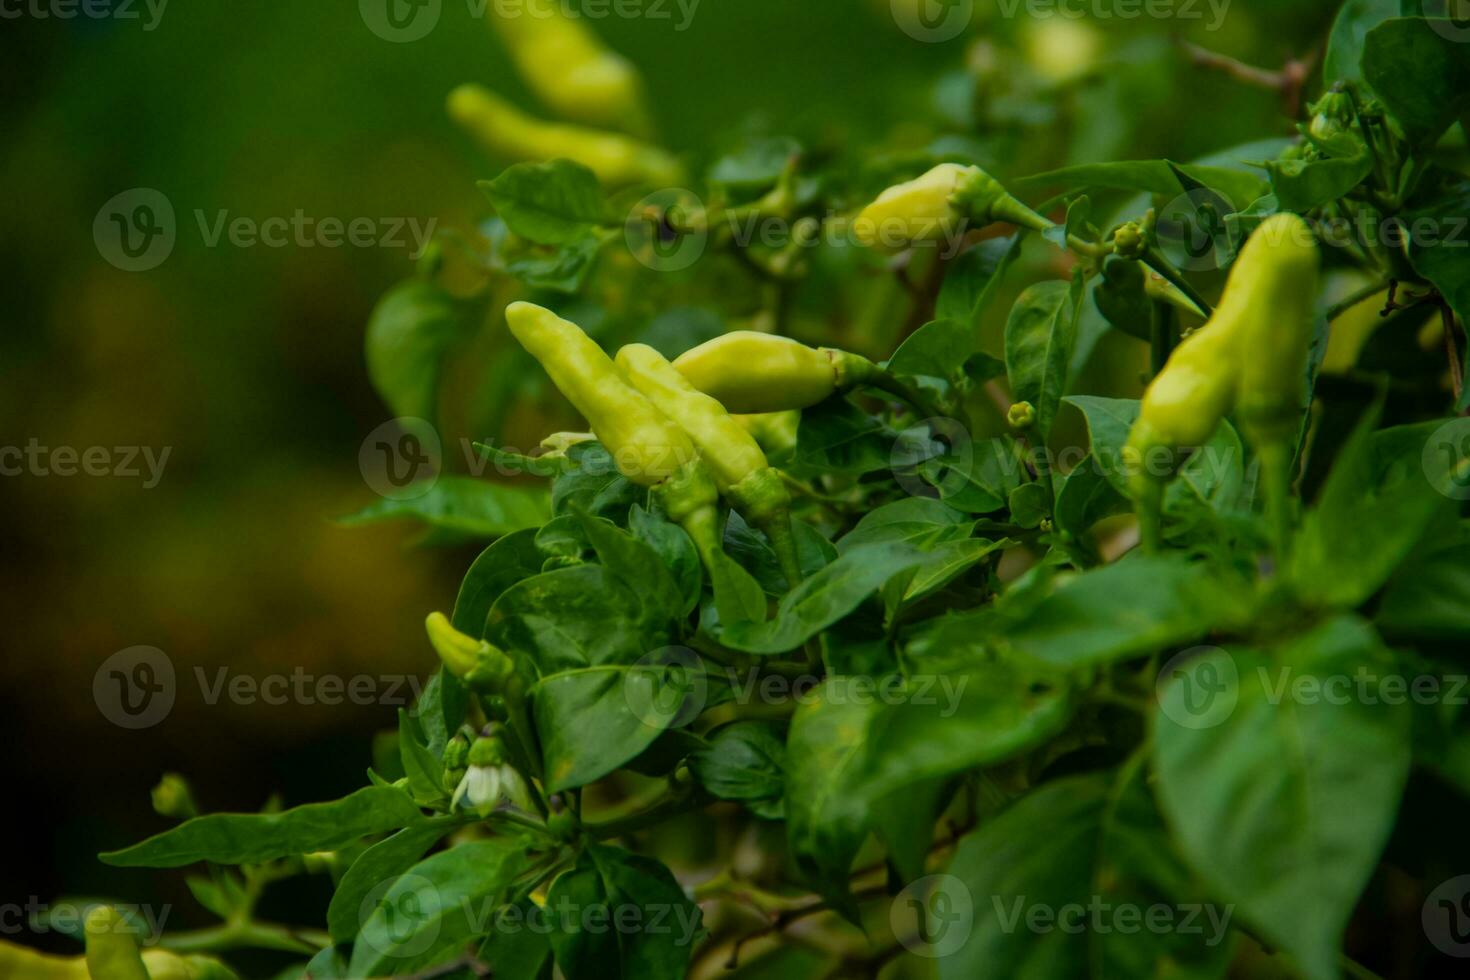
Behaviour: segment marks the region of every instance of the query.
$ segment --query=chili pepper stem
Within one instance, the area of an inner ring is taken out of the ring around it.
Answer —
[[[1144,256],[1142,261],[1182,292],[1202,313],[1207,319],[1213,315],[1214,309],[1183,276],[1157,247],[1152,247]]]
[[[757,526],[766,536],[771,544],[783,574],[791,588],[795,588],[803,579],[791,518],[788,512],[759,522]]]
[[[1135,487],[1135,508],[1139,525],[1141,546],[1145,554],[1157,554],[1163,550],[1163,510],[1164,484],[1156,480],[1146,480]]]
[[[1279,566],[1288,557],[1292,532],[1291,495],[1291,476],[1292,456],[1285,444],[1269,444],[1260,447],[1259,452],[1265,497],[1265,507],[1272,548]]]

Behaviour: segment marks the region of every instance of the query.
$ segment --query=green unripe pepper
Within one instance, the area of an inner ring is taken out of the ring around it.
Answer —
[[[521,9],[510,15],[490,16],[491,23],[505,43],[518,70],[534,93],[560,116],[597,126],[605,126],[642,133],[648,129],[648,113],[644,105],[643,84],[636,69],[628,60],[608,49],[580,18],[567,16],[558,0],[526,0]]]
[[[636,344],[622,347],[615,362],[632,385],[649,398],[658,409],[682,427],[708,465],[717,486],[749,522],[764,532],[772,543],[786,577],[794,587],[801,577],[790,516],[790,496],[778,473],[770,467],[757,441],[732,417],[718,400],[700,391],[662,355],[648,345]]]
[[[115,907],[102,905],[90,909],[85,920],[86,952],[86,965],[92,980],[150,980],[149,969],[145,967],[133,929]]]
[[[671,520],[686,528],[708,568],[714,564],[713,552],[719,550],[718,489],[710,471],[683,430],[629,384],[606,353],[576,325],[537,305],[518,301],[507,308],[505,317],[513,334],[542,365],[556,386],[584,417],[625,477],[656,492]]]
[[[527,115],[480,85],[468,84],[456,88],[448,98],[448,111],[453,120],[478,140],[490,155],[515,162],[539,162],[560,158],[571,159],[591,169],[603,183],[613,187],[643,182],[664,187],[678,183],[683,173],[677,161],[666,152],[622,134],[541,121]]]
[[[430,642],[446,668],[453,675],[470,683],[477,689],[487,691],[499,691],[514,673],[514,663],[509,656],[485,640],[478,640],[457,630],[441,612],[434,612],[427,617],[425,625]]]
[[[1238,413],[1243,432],[1258,451],[1295,444],[1305,401],[1309,351],[1314,332],[1321,254],[1311,229],[1302,217],[1287,213],[1271,217],[1254,232],[1237,261],[1232,280],[1243,298],[1237,301],[1228,288],[1220,308],[1239,303],[1241,356]]]
[[[558,389],[578,409],[627,479],[646,487],[655,487],[698,458],[693,444],[683,430],[624,380],[611,359],[580,327],[537,305],[518,301],[506,308],[506,319],[512,333],[542,365]]]
[[[88,980],[88,974],[84,957],[64,957],[45,954],[21,945],[0,941],[0,977],[11,978],[25,978],[29,980]]]
[[[978,167],[948,163],[937,166],[916,179],[890,187],[858,214],[852,225],[854,237],[862,246],[901,249],[917,243],[947,241],[967,223],[977,228],[998,221],[1006,221],[1034,230],[1045,230],[1053,224],[1009,194],[999,182]]]
[[[672,364],[700,391],[718,400],[730,413],[759,414],[803,409],[820,403],[835,394],[868,382],[880,372],[874,363],[857,355],[828,348],[812,348],[786,337],[752,331],[735,331],[710,340],[682,354]]]
[[[1300,418],[1317,289],[1318,250],[1307,223],[1295,215],[1282,213],[1261,224],[1246,243],[1231,270],[1222,298],[1209,321],[1182,342],[1148,389],[1124,452],[1134,496],[1139,502],[1148,544],[1156,545],[1163,488],[1181,461],[1180,451],[1204,445],[1224,417],[1239,405],[1241,426],[1262,457],[1274,510],[1279,532],[1286,502],[1281,481],[1290,466],[1290,450]]]

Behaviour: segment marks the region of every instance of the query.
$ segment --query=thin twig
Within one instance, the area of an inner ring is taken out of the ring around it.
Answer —
[[[1208,50],[1182,38],[1176,38],[1176,43],[1187,54],[1194,65],[1223,73],[1235,81],[1276,92],[1281,98],[1287,115],[1294,119],[1300,114],[1303,90],[1315,64],[1316,56],[1312,55],[1299,59],[1291,59],[1279,70],[1270,70],[1247,64],[1237,59]]]

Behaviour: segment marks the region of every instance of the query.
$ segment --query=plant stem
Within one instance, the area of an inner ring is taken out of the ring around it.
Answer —
[[[1266,497],[1266,511],[1272,546],[1278,568],[1283,564],[1289,552],[1291,536],[1291,456],[1285,445],[1269,445],[1260,447],[1259,453]]]
[[[1146,264],[1182,292],[1199,310],[1206,319],[1213,315],[1214,309],[1183,276],[1156,246],[1148,250],[1143,259]]]

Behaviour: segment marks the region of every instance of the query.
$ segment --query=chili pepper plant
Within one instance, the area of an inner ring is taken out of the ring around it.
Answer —
[[[951,138],[902,152],[754,137],[714,161],[683,159],[657,145],[637,74],[577,25],[566,76],[600,91],[577,59],[604,59],[606,100],[564,99],[564,77],[527,55],[527,81],[554,112],[585,108],[573,125],[535,120],[480,89],[457,90],[449,109],[494,155],[481,228],[439,241],[378,308],[366,335],[370,376],[393,413],[446,435],[488,404],[471,460],[510,479],[441,471],[357,516],[418,519],[434,542],[485,539],[457,594],[428,615],[423,665],[438,672],[354,794],[262,814],[201,814],[176,779],[159,787],[160,809],[180,823],[101,857],[113,866],[196,869],[189,886],[222,925],[161,938],[162,949],[195,955],[257,946],[289,955],[289,978],[401,976],[660,980],[681,977],[1350,977],[1424,975],[1469,953],[1470,853],[1446,838],[1470,813],[1470,734],[1463,698],[1470,624],[1470,396],[1464,387],[1470,62],[1459,24],[1396,3],[1346,3],[1291,130],[1197,160],[1096,160],[1042,173],[1008,173]],[[335,887],[323,921],[300,929],[257,920],[254,903],[267,885],[326,868]],[[540,430],[531,448],[515,448],[512,406],[532,406]],[[214,960],[164,966],[154,951],[153,978],[229,970]],[[1382,312],[1368,340],[1340,335],[1344,322]]]

